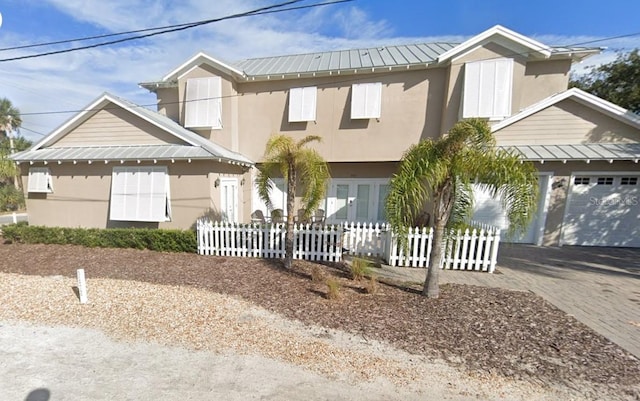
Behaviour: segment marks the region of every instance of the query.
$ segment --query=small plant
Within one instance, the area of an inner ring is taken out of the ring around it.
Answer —
[[[360,258],[353,258],[352,262],[350,267],[352,279],[356,281],[359,281],[363,279],[371,273],[368,261],[364,259]]]
[[[321,266],[316,265],[312,267],[311,274],[311,278],[313,282],[320,283],[324,282],[324,273],[320,267]]]
[[[374,294],[378,292],[379,288],[379,284],[375,275],[370,275],[368,280],[365,284],[364,288],[366,293],[370,294]]]
[[[334,278],[328,278],[324,281],[327,286],[327,291],[326,298],[332,300],[336,300],[340,298],[340,292],[341,286],[338,280]]]

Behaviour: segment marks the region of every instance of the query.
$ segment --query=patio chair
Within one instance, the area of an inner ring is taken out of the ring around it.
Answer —
[[[306,209],[298,209],[297,213],[296,222],[299,224],[306,224],[311,222],[311,220],[309,217],[305,217],[306,211]]]
[[[271,213],[271,222],[274,223],[283,223],[284,221],[284,214],[282,209],[273,209]]]
[[[325,220],[325,211],[322,209],[317,209],[314,214],[312,218],[312,222],[315,224],[324,224]]]
[[[259,223],[263,224],[266,223],[266,220],[262,210],[258,209],[251,214],[251,222],[254,223]]]

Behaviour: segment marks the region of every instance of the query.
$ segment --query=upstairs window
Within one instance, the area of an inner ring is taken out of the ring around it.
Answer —
[[[192,128],[205,128],[222,129],[222,112],[221,77],[210,77],[208,78],[200,78],[188,79],[186,84],[185,109],[185,127]]]
[[[311,87],[291,88],[289,92],[289,122],[295,122],[316,121],[316,109],[317,87],[313,86]]]
[[[381,99],[382,83],[379,82],[375,83],[370,83],[352,84],[351,119],[363,119],[380,118],[381,114]]]
[[[513,59],[495,59],[465,63],[463,102],[463,118],[481,117],[482,118],[502,118],[511,115],[512,90],[513,68]]]
[[[28,187],[28,192],[39,193],[53,193],[52,184],[52,179],[49,168],[44,167],[42,168],[29,168]]]
[[[171,220],[171,207],[169,185],[169,176],[167,172],[167,167],[156,166],[152,167],[114,167],[112,173],[110,208],[110,219],[116,221],[129,221],[162,222]]]

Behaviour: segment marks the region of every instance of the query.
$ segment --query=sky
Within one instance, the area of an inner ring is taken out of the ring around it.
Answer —
[[[138,86],[139,82],[157,80],[198,52],[203,51],[218,59],[229,62],[264,56],[386,45],[441,41],[461,42],[497,24],[501,25],[549,45],[567,46],[589,42],[587,46],[607,47],[602,53],[574,66],[574,71],[579,74],[596,65],[614,60],[617,52],[626,52],[640,46],[640,0],[539,0],[532,2],[513,0],[460,0],[438,1],[416,0],[358,0],[330,6],[222,21],[187,30],[114,45],[16,61],[1,61],[10,58],[70,48],[84,44],[78,41],[60,45],[10,50],[6,48],[218,18],[278,3],[284,0],[1,0],[0,5],[0,98],[7,97],[23,115],[22,135],[36,142],[76,113],[52,113],[80,110],[106,91],[142,105],[155,105],[155,96]],[[297,5],[308,5],[327,0],[306,0]],[[591,42],[635,33],[639,35],[622,38]]]

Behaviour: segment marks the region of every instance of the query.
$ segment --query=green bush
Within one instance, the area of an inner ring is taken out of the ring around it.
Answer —
[[[13,211],[18,210],[24,208],[25,203],[24,196],[23,192],[19,190],[12,185],[4,185],[0,187],[0,212]]]
[[[184,252],[195,253],[197,249],[196,235],[194,231],[188,230],[139,229],[133,228],[103,229],[67,228],[57,227],[30,226],[25,223],[20,223],[13,225],[2,226],[3,237],[10,242],[23,243],[62,244],[82,245],[88,247],[147,249],[164,252]]]

